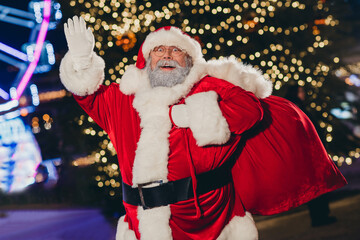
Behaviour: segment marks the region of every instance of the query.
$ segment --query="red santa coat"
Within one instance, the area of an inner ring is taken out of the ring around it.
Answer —
[[[245,209],[255,213],[270,214],[280,212],[303,203],[321,194],[341,186],[346,182],[328,159],[320,158],[320,168],[315,171],[307,164],[313,162],[315,151],[301,156],[314,156],[306,161],[294,163],[289,151],[281,151],[285,143],[274,143],[279,134],[288,132],[294,126],[285,124],[281,119],[280,110],[267,107],[271,101],[288,111],[285,103],[275,97],[269,97],[271,90],[271,84],[262,78],[260,73],[233,60],[216,61],[205,63],[196,63],[184,83],[171,88],[157,88],[151,89],[146,80],[146,72],[130,66],[123,77],[120,85],[100,86],[102,80],[97,69],[93,72],[79,73],[70,70],[71,61],[67,61],[65,56],[61,70],[61,78],[65,86],[76,95],[76,99],[83,108],[108,134],[118,154],[120,170],[124,182],[135,187],[140,183],[162,179],[166,182],[187,177],[217,168],[235,154],[239,155],[233,170],[235,189],[233,183],[200,196],[196,199],[192,199],[167,206],[147,210],[124,203],[126,210],[126,217],[119,220],[118,239],[153,239],[257,239],[257,232],[251,218],[245,214]],[[184,104],[188,105],[190,113],[190,128],[177,128],[171,124],[169,117],[169,107],[175,104]],[[282,182],[281,176],[288,171],[288,166],[296,166],[300,173],[300,181]],[[256,137],[248,137],[244,148],[242,135],[255,125],[259,129],[267,129],[256,133]],[[93,79],[83,88],[73,85],[75,79]],[[274,124],[275,130],[266,126],[274,120],[268,116],[279,116],[280,124]],[[93,66],[103,69],[103,61],[94,55]],[[292,147],[297,140],[296,134],[285,138]],[[274,148],[269,149],[265,139],[270,139]],[[286,153],[287,158],[277,158],[277,153]],[[310,195],[306,196],[307,187],[313,190]],[[326,170],[325,177],[315,176]],[[283,126],[286,131],[277,131],[278,126]],[[319,189],[310,187],[320,184]],[[303,150],[302,145],[298,145],[298,149]],[[325,154],[322,148],[318,153]],[[280,166],[277,161],[284,161]],[[305,131],[298,130],[299,135]],[[264,111],[266,116],[262,122]],[[309,134],[310,139],[315,134]],[[309,166],[311,171],[305,171]],[[207,74],[215,77],[203,76]]]
[[[172,181],[191,176],[192,167],[197,174],[209,171],[218,167],[230,158],[236,149],[241,138],[241,134],[262,119],[262,108],[260,103],[253,93],[244,90],[226,81],[207,76],[198,82],[191,90],[188,96],[203,92],[215,91],[220,99],[220,109],[228,124],[230,130],[233,134],[227,143],[220,146],[214,145],[204,148],[197,145],[190,128],[178,128],[173,125],[168,135],[170,149],[167,166],[168,172],[167,180]],[[133,168],[136,151],[141,132],[140,118],[133,106],[134,95],[126,95],[121,92],[117,83],[110,86],[101,86],[99,90],[91,95],[83,97],[74,96],[83,109],[107,132],[118,154],[120,170],[123,181],[129,185],[133,185]],[[196,210],[193,199],[171,205],[171,214],[170,225],[174,239],[213,239],[218,236],[226,224],[236,215],[241,216],[245,214],[241,204],[235,206],[234,189],[230,184],[226,186],[199,197],[199,204],[203,213],[203,217],[196,217]],[[135,230],[137,237],[141,236],[138,228],[137,213],[137,207],[124,203],[128,217],[126,219],[131,229]],[[184,98],[179,101],[180,105],[186,102]]]

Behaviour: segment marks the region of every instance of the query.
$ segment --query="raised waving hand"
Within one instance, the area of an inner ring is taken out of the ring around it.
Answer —
[[[86,24],[84,19],[81,17],[75,16],[71,19],[70,17],[67,22],[68,23],[64,23],[64,30],[67,43],[71,57],[74,63],[75,70],[79,70],[86,69],[90,65],[91,59],[93,52],[95,40],[94,41],[94,36],[90,28],[86,28]]]

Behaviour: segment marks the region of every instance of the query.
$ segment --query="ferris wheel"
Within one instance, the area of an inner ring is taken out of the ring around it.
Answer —
[[[26,122],[21,119],[20,115],[22,110],[33,109],[40,103],[36,83],[32,84],[29,88],[31,97],[31,103],[23,103],[22,99],[27,99],[22,96],[33,74],[44,73],[50,70],[55,61],[55,57],[53,45],[45,39],[48,31],[54,29],[62,17],[60,9],[60,4],[55,1],[47,0],[34,0],[30,1],[20,0],[8,2],[2,0],[0,7],[0,28],[1,32],[0,39],[0,64],[11,70],[13,74],[10,74],[6,71],[0,74],[0,191],[9,192],[13,192],[20,191],[36,181],[37,172],[39,165],[43,163],[40,149],[31,129]],[[16,35],[12,35],[9,30],[15,30]]]
[[[16,31],[31,32],[26,36],[22,36],[24,42],[20,47],[12,47],[12,42],[7,39],[0,38],[0,61],[1,61],[17,70],[16,76],[12,80],[4,82],[0,79],[0,116],[4,121],[8,118],[6,114],[13,111],[19,107],[19,100],[28,84],[33,74],[47,72],[55,62],[55,57],[53,45],[49,41],[45,41],[48,30],[54,29],[62,17],[60,8],[60,4],[55,1],[47,0],[34,0],[27,3],[28,10],[19,9],[13,6],[0,5],[0,21],[20,30]],[[36,85],[34,83],[30,88],[32,99],[32,104],[36,107],[39,103],[38,93]],[[19,6],[22,1],[16,1]]]

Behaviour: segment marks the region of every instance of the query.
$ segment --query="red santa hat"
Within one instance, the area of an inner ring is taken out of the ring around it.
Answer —
[[[179,28],[171,26],[167,26],[159,29],[149,34],[140,48],[138,54],[136,65],[137,68],[142,69],[146,66],[146,61],[149,57],[150,51],[156,47],[161,45],[170,46],[175,46],[186,51],[189,56],[191,57],[194,63],[203,58],[201,47],[199,43],[194,39],[185,33],[180,30]]]

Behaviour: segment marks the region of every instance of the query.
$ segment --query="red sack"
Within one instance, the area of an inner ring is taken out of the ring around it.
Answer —
[[[264,118],[256,128],[246,134],[244,146],[232,170],[233,178],[237,195],[241,200],[246,210],[254,214],[269,215],[279,213],[307,202],[325,193],[341,187],[346,184],[346,180],[329,157],[311,121],[296,105],[285,99],[273,96],[261,100],[264,111]]]

